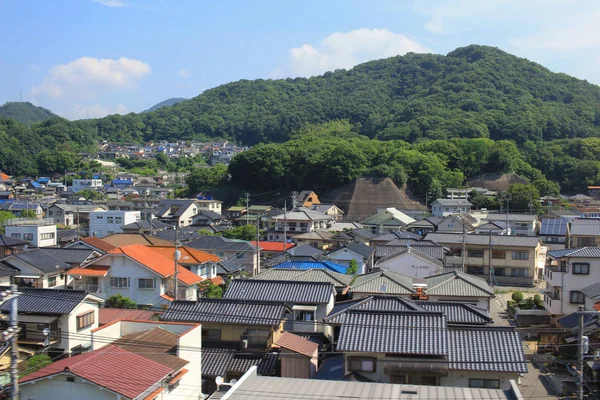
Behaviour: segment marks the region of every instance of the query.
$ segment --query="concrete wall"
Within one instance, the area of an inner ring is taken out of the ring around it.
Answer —
[[[6,235],[13,237],[14,234],[21,235],[16,238],[26,240],[30,239],[22,239],[27,235],[31,235],[32,239],[30,242],[30,246],[35,247],[52,247],[57,245],[57,232],[56,225],[44,225],[42,226],[28,225],[5,226]],[[42,237],[50,235],[50,238],[44,238]]]
[[[443,269],[442,267],[410,252],[408,252],[386,260],[383,259],[376,263],[376,268],[388,269],[411,276],[422,278],[425,277],[442,273]]]
[[[73,375],[64,373],[53,377],[50,379],[43,379],[30,383],[20,384],[20,398],[27,400],[46,400],[50,399],[73,400],[121,400],[125,398],[102,387],[96,385],[82,379],[76,377],[74,382],[67,382],[66,378]]]
[[[177,356],[189,362],[184,368],[189,370],[181,379],[177,388],[164,397],[164,399],[180,399],[185,398],[196,399],[202,392],[201,379],[201,333],[202,327],[199,325],[195,327],[187,326],[188,330],[179,337]]]
[[[141,220],[140,211],[120,211],[115,210],[111,211],[94,211],[90,212],[89,229],[90,235],[98,237],[103,237],[115,233],[123,233],[121,226],[129,224]]]

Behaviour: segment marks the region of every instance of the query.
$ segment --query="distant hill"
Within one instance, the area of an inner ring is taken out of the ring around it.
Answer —
[[[184,98],[170,98],[159,103],[142,112],[142,113],[146,113],[150,112],[155,111],[164,107],[168,107],[176,104],[186,100],[188,100]]]
[[[23,124],[30,124],[44,121],[58,116],[49,110],[42,107],[36,106],[28,102],[8,102],[1,106],[0,107],[0,116],[11,118]]]

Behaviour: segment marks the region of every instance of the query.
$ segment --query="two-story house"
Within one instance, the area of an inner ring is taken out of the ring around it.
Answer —
[[[101,190],[103,187],[103,183],[102,179],[73,179],[71,188],[69,186],[70,191],[77,193],[83,190]]]
[[[103,300],[84,291],[72,290],[44,289],[20,289],[20,293],[17,298],[18,306],[18,321],[21,329],[18,340],[21,345],[28,345],[41,350],[47,348],[50,353],[57,354],[65,353],[72,356],[91,349],[91,331],[98,327],[99,315],[99,308]],[[7,300],[0,307],[0,312],[6,315],[10,313],[11,304],[12,300]]]
[[[441,261],[430,256],[412,247],[408,247],[403,250],[394,253],[386,257],[379,259],[375,265],[375,268],[392,270],[404,274],[420,278],[432,275],[442,274],[444,265]]]
[[[13,253],[0,261],[5,266],[13,269],[17,272],[11,278],[12,282],[23,288],[50,288],[59,289],[66,288],[68,281],[66,274],[72,265],[62,260],[60,256],[50,254],[45,252],[44,249],[31,249]]]
[[[175,261],[156,252],[143,245],[136,244],[113,249],[81,268],[71,269],[68,273],[73,279],[73,288],[89,291],[104,299],[120,294],[133,300],[139,305],[146,305],[155,306],[168,304],[176,297],[180,299],[193,300],[197,299],[197,284],[203,279],[180,265],[177,270],[178,288],[177,297],[174,292],[174,281]]]
[[[432,215],[436,217],[445,217],[451,214],[469,213],[471,211],[472,205],[467,199],[436,199],[431,205]]]
[[[53,247],[57,245],[57,229],[56,225],[52,219],[43,218],[37,219],[13,218],[6,221],[5,228],[6,235],[10,236],[16,239],[22,239],[28,241],[30,246],[37,247]]]
[[[100,211],[94,211],[90,213],[89,231],[91,236],[101,237],[100,238],[117,233],[122,233],[124,232],[122,228],[124,226],[140,220],[141,216],[139,211],[125,211],[115,210],[107,211],[104,210]]]
[[[357,274],[363,274],[373,269],[375,249],[362,243],[352,242],[347,244],[343,247],[327,254],[326,258],[348,267],[353,259],[357,264],[358,267]]]
[[[29,242],[21,239],[17,239],[7,235],[0,234],[0,258],[4,258],[13,253],[24,249]]]
[[[162,222],[179,227],[186,227],[194,224],[194,218],[202,211],[210,211],[220,215],[222,202],[218,200],[181,199],[164,199],[154,212],[155,217],[159,219]]]
[[[175,258],[176,251],[179,251],[179,265],[204,279],[214,279],[218,277],[217,272],[217,263],[222,260],[216,255],[185,246],[181,246],[177,249],[173,246],[148,246],[149,249],[169,259],[174,260]]]
[[[287,320],[284,326],[285,331],[311,333],[321,333],[330,339],[332,338],[332,331],[321,323],[333,308],[335,300],[336,291],[332,283],[326,282],[280,281],[249,279],[234,279],[230,283],[224,295],[225,299],[242,299],[258,301],[271,301],[286,304],[288,311],[286,315]]]
[[[586,247],[577,249],[567,249],[552,251],[547,254],[549,264],[545,269],[546,288],[544,292],[544,306],[551,315],[554,323],[558,317],[576,312],[578,307],[586,304],[586,296],[583,291],[593,283],[600,281],[600,247]]]
[[[260,258],[257,262],[256,251],[256,247],[249,242],[224,238],[220,236],[203,236],[187,243],[186,246],[195,249],[201,250],[215,255],[230,264],[234,263],[240,266],[248,273],[252,275],[256,275],[260,272],[259,267]],[[259,250],[259,258],[260,256],[260,247]]]
[[[326,230],[332,222],[331,216],[313,211],[307,208],[299,207],[299,208],[279,214],[271,216],[269,223],[270,227],[268,234],[268,241],[284,241],[283,234],[286,230],[286,240],[291,240],[296,236],[301,234],[318,230]],[[285,227],[287,222],[287,230]]]
[[[494,212],[496,213],[482,211],[474,211],[469,214],[478,221],[480,225],[485,223],[494,222],[498,222],[505,225],[508,221],[508,230],[510,235],[527,236],[535,236],[538,230],[538,223],[537,216],[534,214],[508,213],[510,214]]]
[[[468,234],[430,233],[424,238],[449,248],[450,252],[446,255],[445,264],[458,267],[464,262],[465,269],[467,273],[493,280],[493,284],[513,286],[533,286],[540,276],[543,265],[538,262],[541,246],[540,237],[528,236],[499,236]],[[462,252],[463,245],[466,250],[464,258]]]
[[[572,248],[585,247],[596,247],[600,246],[600,220],[594,219],[576,219],[571,222],[570,231],[570,242],[568,247]]]
[[[413,218],[392,207],[381,210],[378,210],[378,213],[362,221],[361,223],[364,229],[374,234],[382,235],[390,232],[403,230],[407,226],[415,221]]]

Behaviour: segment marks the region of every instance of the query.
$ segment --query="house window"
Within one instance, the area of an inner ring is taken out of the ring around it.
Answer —
[[[123,220],[122,217],[118,216],[119,217],[115,217],[115,223],[118,224],[122,224]]]
[[[494,268],[493,271],[494,275],[499,276],[505,276],[506,272],[505,273],[505,268]]]
[[[484,254],[484,251],[481,249],[470,249],[468,250],[467,251],[467,255],[468,257],[479,258],[483,258]]]
[[[78,316],[77,317],[77,329],[79,330],[90,326],[94,324],[95,320],[95,315],[94,311],[90,311]]]
[[[483,275],[484,273],[484,268],[482,267],[472,266],[468,266],[467,268],[467,272],[470,274],[479,275]]]
[[[111,277],[110,280],[110,287],[117,288],[129,288],[130,286],[130,278],[124,277]]]
[[[585,302],[585,296],[582,292],[578,291],[570,291],[570,303],[575,304],[584,304]]]
[[[18,239],[21,239],[21,234],[19,233],[13,233],[12,232],[11,237]]]
[[[314,311],[300,311],[295,314],[295,317],[296,321],[314,321]]]
[[[53,232],[51,233],[42,233],[40,236],[40,240],[48,240],[53,239],[55,238],[55,234]]]
[[[528,269],[524,268],[512,268],[511,273],[512,276],[515,277],[527,277],[528,275]]]
[[[595,241],[593,237],[580,237],[578,238],[577,239],[577,247],[582,247],[595,246]]]
[[[506,257],[506,251],[500,250],[493,250],[492,253],[492,258],[495,259],[505,259]]]
[[[56,275],[54,276],[49,276],[48,279],[48,287],[55,287],[57,282],[57,277]]]
[[[114,217],[111,216],[106,218],[108,224],[113,224],[114,222]]]
[[[138,278],[138,288],[141,289],[155,289],[155,279],[151,278]]]
[[[248,346],[267,346],[270,336],[270,331],[262,329],[248,329],[245,333],[245,337],[248,341]]]
[[[376,359],[372,358],[352,358],[348,360],[348,370],[352,371],[363,372],[376,372]]]
[[[469,379],[469,387],[474,388],[499,389],[500,387],[500,380],[494,379]]]
[[[587,263],[573,263],[572,266],[572,273],[574,274],[578,274],[589,275],[589,264]]]
[[[529,258],[529,252],[527,251],[513,251],[512,254],[512,259],[515,260],[528,260]]]
[[[219,329],[202,329],[202,339],[205,340],[221,340],[221,330]]]

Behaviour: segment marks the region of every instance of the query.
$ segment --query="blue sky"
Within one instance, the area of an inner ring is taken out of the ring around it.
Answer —
[[[70,119],[102,116],[114,113],[139,112],[169,97],[192,97],[211,87],[240,79],[271,78],[314,75],[337,68],[349,68],[358,63],[413,51],[444,54],[458,47],[473,44],[491,45],[540,63],[557,72],[564,72],[600,85],[600,2],[593,0],[419,0],[394,1],[310,0],[297,1],[118,0],[0,0],[0,102],[24,100],[34,102]]]

